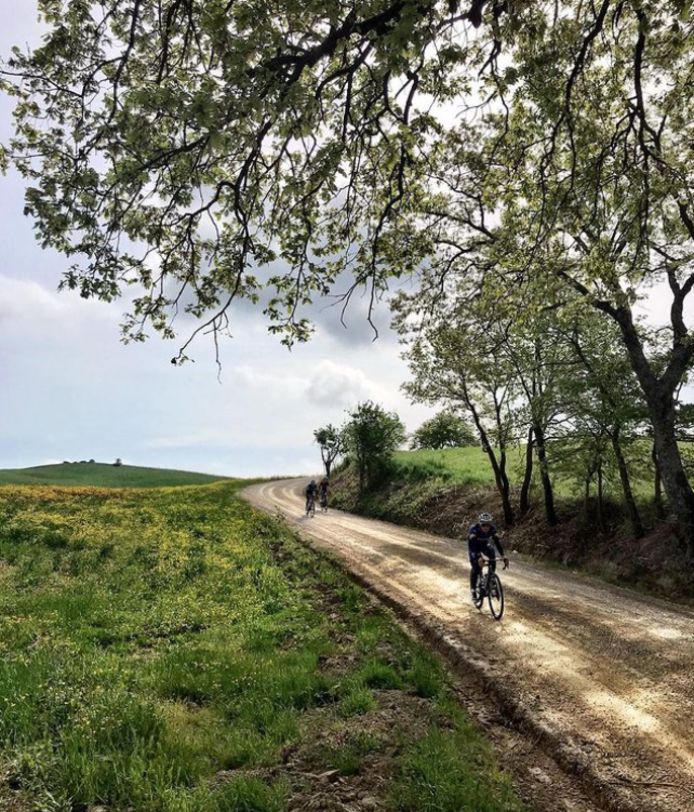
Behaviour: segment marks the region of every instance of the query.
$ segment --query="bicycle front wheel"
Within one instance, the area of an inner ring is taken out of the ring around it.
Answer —
[[[496,574],[491,574],[489,581],[489,586],[487,595],[490,611],[495,620],[500,620],[504,611],[504,597],[503,588],[500,579]]]

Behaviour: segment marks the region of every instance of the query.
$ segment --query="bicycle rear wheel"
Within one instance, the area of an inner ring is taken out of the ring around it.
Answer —
[[[491,574],[489,580],[488,590],[487,594],[490,611],[495,620],[500,620],[504,611],[504,597],[503,588],[499,577],[495,574]]]

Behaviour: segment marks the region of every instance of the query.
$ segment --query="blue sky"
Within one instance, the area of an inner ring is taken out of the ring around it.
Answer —
[[[193,347],[194,362],[178,368],[169,364],[179,345],[154,337],[144,344],[123,346],[118,328],[128,303],[104,304],[55,290],[68,261],[54,252],[41,250],[34,240],[31,221],[23,216],[23,182],[14,172],[0,180],[0,468],[29,466],[69,459],[123,460],[131,464],[163,466],[241,476],[308,473],[320,470],[320,458],[312,436],[313,429],[328,422],[343,423],[346,408],[369,397],[398,412],[412,431],[433,411],[409,404],[398,388],[408,375],[395,338],[387,328],[389,317],[385,304],[377,315],[381,338],[373,343],[359,301],[348,315],[348,330],[340,325],[338,311],[319,306],[315,339],[289,352],[267,333],[262,314],[245,307],[232,319],[233,339],[221,342],[222,375],[219,382],[212,344],[201,337]],[[13,44],[36,43],[39,31],[34,0],[0,0],[3,24],[0,34],[0,55],[5,56]],[[11,124],[11,100],[0,95],[0,139],[6,140]]]

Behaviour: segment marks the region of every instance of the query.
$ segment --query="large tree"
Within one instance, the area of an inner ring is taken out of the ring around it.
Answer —
[[[245,0],[38,0],[46,31],[42,45],[27,53],[17,48],[3,70],[3,88],[17,97],[16,134],[7,152],[29,181],[26,209],[35,219],[38,239],[74,258],[63,282],[86,297],[115,298],[130,284],[138,291],[125,333],[140,339],[147,324],[172,337],[172,316],[180,309],[203,319],[200,330],[224,328],[234,298],[260,298],[274,328],[286,331],[286,341],[309,335],[302,308],[314,294],[324,294],[346,267],[352,274],[344,295],[364,284],[376,298],[392,270],[384,229],[407,195],[414,193],[430,133],[436,133],[437,121],[417,100],[421,95],[444,99],[468,89],[458,65],[472,53],[457,42],[471,26],[480,26],[484,0],[471,0],[465,8],[449,0]]]
[[[476,441],[473,431],[468,422],[454,412],[444,410],[424,422],[412,435],[411,448],[434,449],[439,449],[475,445]]]
[[[344,442],[341,430],[330,424],[314,430],[314,440],[320,446],[321,457],[327,477],[330,477],[333,464],[339,455],[344,454]]]

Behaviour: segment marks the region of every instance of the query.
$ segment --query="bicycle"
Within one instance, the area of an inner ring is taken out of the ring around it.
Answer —
[[[323,496],[321,496],[319,501],[320,503],[321,512],[323,513],[327,513],[328,511],[328,502],[327,495]]]
[[[487,598],[491,614],[495,620],[500,620],[504,611],[504,595],[502,583],[497,573],[492,571],[489,558],[480,554],[479,563],[483,573],[479,578],[473,602],[477,609],[481,610],[485,597]]]
[[[313,495],[309,494],[306,501],[306,517],[315,517],[315,498]]]

